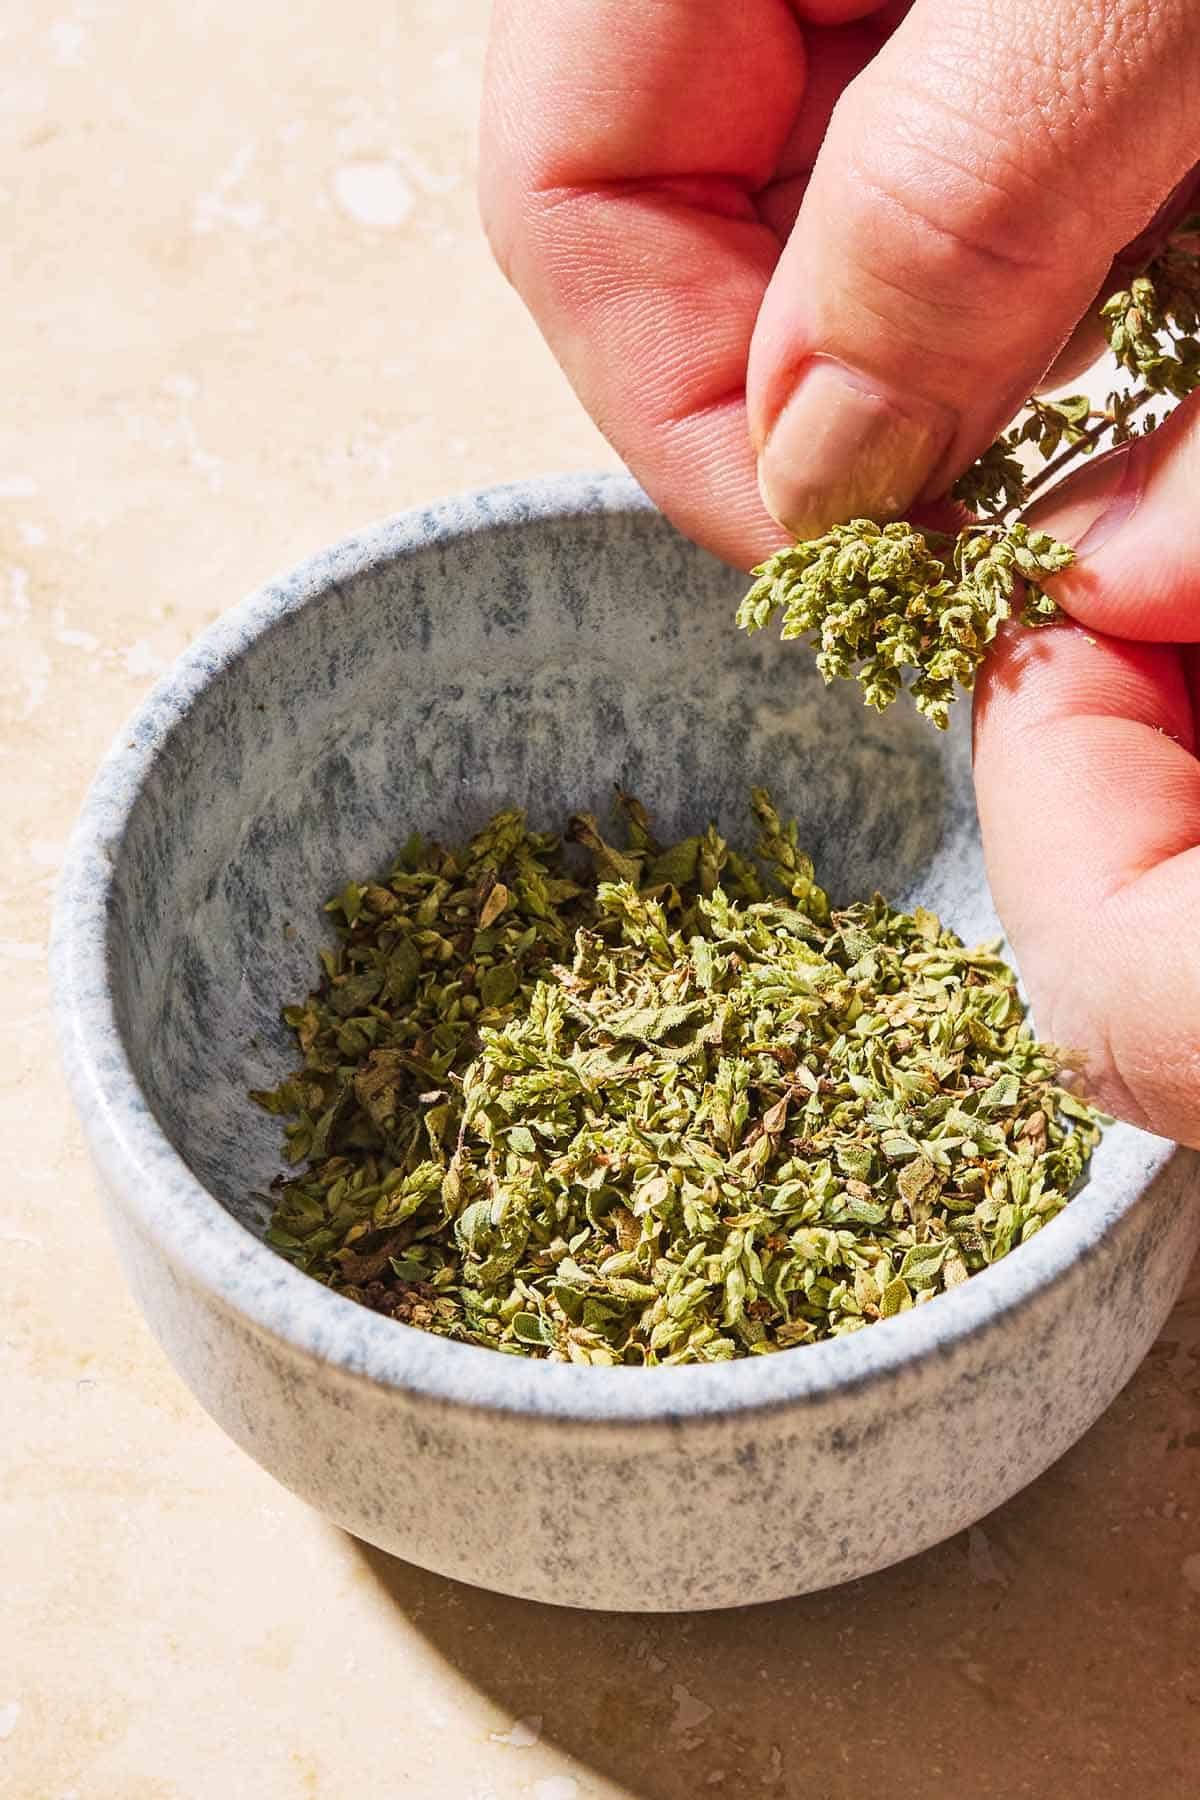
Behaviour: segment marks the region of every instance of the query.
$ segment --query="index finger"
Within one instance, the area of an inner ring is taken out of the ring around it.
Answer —
[[[1200,489],[1200,390],[1182,402],[1161,427],[1082,468],[1026,514],[1027,522],[1050,531],[1077,549],[1077,561],[1047,584],[1056,599],[1079,622],[1117,636],[1156,642],[1192,643],[1200,639],[1200,564],[1197,557],[1196,496]]]
[[[526,301],[588,410],[651,494],[682,528],[742,565],[757,560],[781,540],[759,499],[745,420],[744,376],[754,322],[780,244],[758,215],[751,196],[768,181],[795,120],[805,81],[805,47],[795,9],[778,0],[500,0],[489,53],[481,148],[481,196],[486,225],[502,265]]]

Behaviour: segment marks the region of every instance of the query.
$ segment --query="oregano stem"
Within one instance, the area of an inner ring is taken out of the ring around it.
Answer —
[[[1076,456],[1089,454],[1102,440],[1106,432],[1116,427],[1118,421],[1111,412],[1106,411],[1098,417],[1097,424],[1085,431],[1075,443],[1066,447],[1030,479],[1026,487],[1026,503],[1040,490],[1053,482],[1056,475],[1069,469]],[[1125,421],[1136,415],[1156,396],[1148,391],[1136,398],[1124,414]]]

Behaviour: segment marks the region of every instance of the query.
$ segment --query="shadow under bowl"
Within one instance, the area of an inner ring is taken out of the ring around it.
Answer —
[[[863,1575],[949,1536],[1028,1483],[1086,1429],[1131,1374],[1166,1318],[1200,1238],[1192,1155],[1124,1125],[1108,1131],[1086,1189],[1047,1229],[996,1266],[927,1306],[848,1337],[736,1364],[643,1370],[550,1366],[432,1337],[369,1312],[303,1276],[265,1246],[262,1194],[279,1167],[279,1124],[247,1102],[247,1089],[276,1083],[295,1059],[278,1007],[309,988],[323,936],[321,904],[348,875],[382,868],[412,828],[458,840],[506,804],[549,826],[581,807],[606,815],[615,782],[638,794],[667,836],[716,821],[744,842],[750,784],[765,783],[800,826],[824,884],[844,901],[881,889],[898,903],[930,905],[969,940],[996,935],[971,794],[967,707],[943,737],[903,705],[877,720],[849,684],[825,691],[808,655],[733,630],[742,578],[678,536],[626,478],[569,478],[489,490],[406,515],[337,545],[231,612],[192,647],[141,708],[103,766],[81,815],[58,896],[52,958],[63,1053],[130,1284],[154,1331],[191,1390],[234,1439],[286,1485],[365,1540],[438,1572],[514,1594],[578,1606],[675,1611],[771,1600]]]

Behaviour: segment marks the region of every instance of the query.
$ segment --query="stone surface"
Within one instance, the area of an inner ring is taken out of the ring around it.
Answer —
[[[1195,1275],[1151,1355],[1090,1434],[1033,1487],[940,1549],[850,1587],[763,1609],[666,1620],[570,1613],[474,1591],[360,1548],[271,1481],[205,1417],[152,1341],[120,1278],[49,1042],[43,962],[47,897],[83,787],[121,720],[154,677],[231,598],[367,520],[468,485],[556,468],[613,466],[479,243],[471,191],[473,120],[485,9],[479,0],[336,12],[310,3],[193,7],[33,1],[1,22],[0,203],[12,251],[0,272],[4,408],[0,414],[0,797],[9,851],[0,939],[9,1051],[0,1090],[7,1179],[0,1201],[0,1593],[0,1794],[19,1800],[348,1800],[359,1795],[491,1800],[690,1800],[699,1793],[840,1800],[885,1786],[895,1798],[1193,1794],[1200,1747],[1200,1294]],[[363,224],[345,206],[402,209],[406,189],[417,197],[397,225]],[[346,167],[383,162],[392,178],[340,177]]]

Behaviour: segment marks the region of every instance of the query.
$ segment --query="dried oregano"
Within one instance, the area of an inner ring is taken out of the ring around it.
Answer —
[[[661,849],[638,803],[622,796],[627,845],[611,846],[588,814],[570,820],[565,836],[587,850],[587,875],[572,872],[559,836],[529,831],[520,812],[502,813],[464,849],[451,853],[414,837],[381,882],[349,883],[328,907],[339,933],[315,992],[283,1013],[303,1052],[302,1067],[258,1103],[286,1119],[287,1159],[303,1171],[277,1180],[269,1241],[304,1271],[375,1310],[446,1336],[530,1356],[600,1365],[710,1361],[813,1342],[923,1304],[1027,1239],[1067,1204],[1099,1135],[1098,1115],[1060,1086],[1061,1057],[1028,1034],[1013,973],[991,947],[968,949],[930,912],[900,913],[880,898],[835,910],[765,792],[754,790],[755,855],[738,856],[714,830]]]
[[[919,711],[944,730],[957,685],[968,691],[1001,622],[1010,616],[1018,583],[1024,583],[1023,621],[1035,625],[1055,616],[1057,609],[1039,582],[1069,565],[1073,553],[1044,533],[1030,532],[1019,522],[997,532],[978,530],[954,536],[920,531],[908,524],[856,520],[780,552],[765,565],[739,609],[738,622],[752,632],[783,611],[782,639],[809,637],[824,681],[853,676],[860,682],[866,703],[881,712],[898,696],[905,667],[920,671],[908,689]]]
[[[1105,300],[1099,318],[1125,384],[1096,409],[1085,395],[1051,401],[1034,395],[1017,421],[954,486],[954,498],[979,516],[956,535],[855,518],[818,538],[781,549],[753,572],[757,579],[741,605],[737,622],[748,631],[760,630],[781,614],[783,639],[808,638],[824,681],[855,677],[867,704],[882,712],[900,693],[905,668],[918,672],[907,689],[919,711],[943,729],[957,690],[970,691],[988,646],[1016,604],[1025,625],[1044,625],[1060,615],[1042,583],[1070,565],[1075,552],[1045,533],[1030,532],[1014,516],[1039,491],[1070,471],[1080,458],[1156,428],[1172,405],[1200,384],[1200,219],[1192,219],[1138,280]]]

